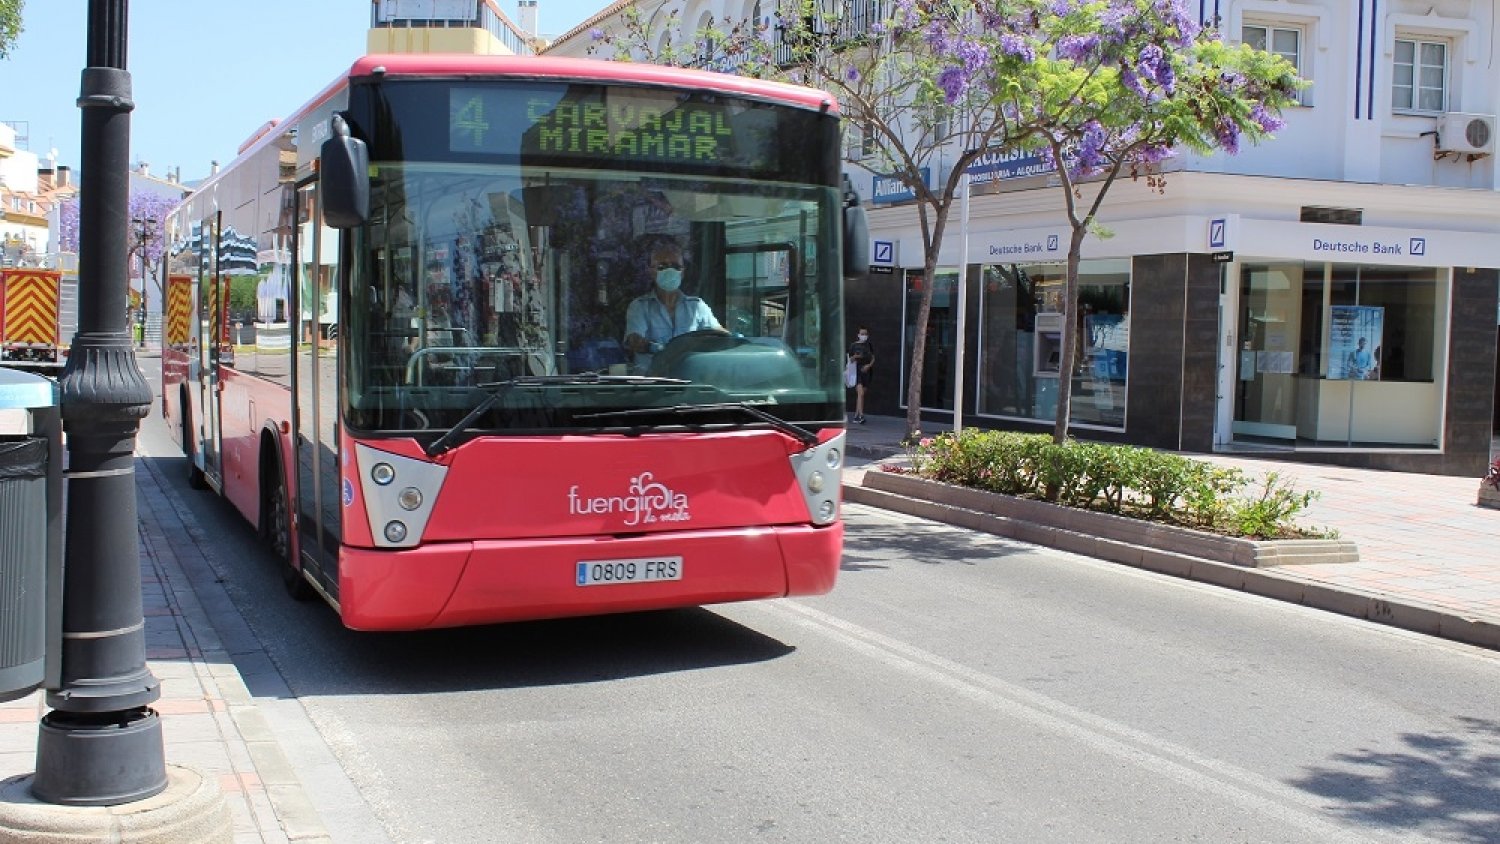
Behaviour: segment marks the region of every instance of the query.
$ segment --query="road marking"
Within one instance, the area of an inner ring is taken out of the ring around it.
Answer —
[[[1368,842],[1374,840],[1400,841],[1397,837],[1381,837],[1368,828],[1356,830],[1337,825],[1319,816],[1328,808],[1305,793],[1223,761],[1210,758],[1140,730],[1069,705],[795,601],[772,601],[744,605],[764,613],[793,616],[792,623],[833,638],[897,670],[949,689],[972,702],[1026,722],[1192,788],[1207,791],[1239,803],[1253,811],[1303,829],[1323,841]]]

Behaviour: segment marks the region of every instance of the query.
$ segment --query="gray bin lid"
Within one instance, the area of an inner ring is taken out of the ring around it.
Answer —
[[[43,376],[0,366],[0,409],[33,408],[55,407],[58,403],[57,386],[53,380]]]

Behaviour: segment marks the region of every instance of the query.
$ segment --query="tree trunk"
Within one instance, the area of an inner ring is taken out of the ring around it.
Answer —
[[[1078,277],[1082,243],[1087,233],[1086,226],[1076,225],[1072,228],[1067,264],[1067,277],[1064,300],[1064,316],[1062,321],[1061,356],[1058,378],[1058,397],[1053,437],[1056,444],[1063,444],[1067,438],[1070,420],[1073,371],[1076,365],[1078,338],[1079,283]]]
[[[910,368],[907,381],[906,401],[907,405],[907,433],[914,440],[921,432],[920,415],[922,377],[925,360],[925,348],[935,284],[936,258],[929,250],[924,261],[924,272],[922,294],[916,318]]]
[[[941,245],[949,207],[948,202],[937,206],[930,242],[924,245],[924,274],[922,295],[917,315],[906,394],[907,406],[907,434],[914,439],[921,433],[921,397],[926,341],[934,292],[939,249]]]

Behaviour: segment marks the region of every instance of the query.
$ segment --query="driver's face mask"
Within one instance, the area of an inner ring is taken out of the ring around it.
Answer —
[[[680,287],[682,279],[682,271],[680,268],[668,267],[664,267],[658,270],[656,278],[656,285],[665,292],[672,292],[677,291]]]

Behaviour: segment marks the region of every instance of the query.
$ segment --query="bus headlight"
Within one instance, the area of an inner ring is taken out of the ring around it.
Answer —
[[[828,467],[835,470],[839,469],[841,465],[842,457],[841,451],[837,448],[831,448],[827,450],[826,458]]]
[[[807,488],[815,494],[821,493],[825,485],[825,481],[823,473],[819,471],[814,471],[809,476],[807,482]]]
[[[374,465],[371,469],[371,478],[375,483],[383,486],[388,485],[393,482],[395,475],[395,469],[388,463],[381,462]]]
[[[405,524],[399,521],[391,521],[385,526],[384,533],[387,540],[393,543],[400,543],[406,538],[407,530]]]
[[[819,506],[819,520],[823,522],[831,521],[835,517],[836,507],[835,501],[830,500],[824,500]]]
[[[406,487],[400,493],[398,497],[398,504],[404,509],[411,512],[421,506],[423,499],[421,491],[414,487]]]

